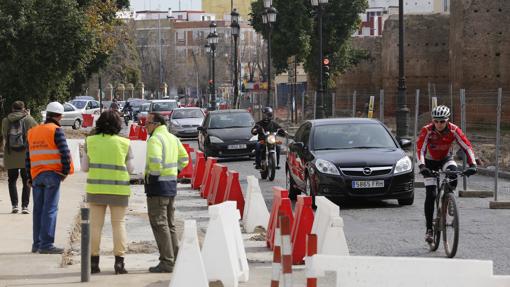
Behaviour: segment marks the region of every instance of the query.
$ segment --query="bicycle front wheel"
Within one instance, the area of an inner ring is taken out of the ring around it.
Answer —
[[[458,246],[459,236],[459,215],[455,197],[453,193],[448,193],[445,197],[443,203],[443,212],[444,216],[443,229],[443,238],[445,251],[448,258],[453,258],[456,254]]]

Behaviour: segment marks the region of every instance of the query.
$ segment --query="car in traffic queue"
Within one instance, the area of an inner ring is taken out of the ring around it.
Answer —
[[[169,131],[173,134],[179,137],[198,137],[198,131],[197,129],[203,122],[205,115],[201,108],[195,107],[186,107],[184,108],[178,108],[174,110],[170,116],[168,127]]]
[[[82,111],[71,104],[69,103],[65,103],[63,104],[64,110],[64,114],[63,114],[61,122],[60,121],[61,126],[70,126],[74,129],[76,130],[81,128],[83,121],[83,116]],[[46,117],[46,111],[41,111],[42,118],[44,123]]]
[[[140,107],[140,109],[135,120],[141,125],[145,125],[148,114],[150,107],[151,103],[149,102],[145,103],[143,103]]]
[[[81,111],[82,114],[94,114],[99,115],[100,111],[100,106],[98,101],[94,100],[79,98],[75,98],[77,99],[73,99],[70,103],[76,108]]]
[[[208,112],[202,124],[198,129],[198,147],[206,156],[225,157],[229,157],[254,156],[254,151],[258,138],[251,134],[251,130],[255,123],[250,113],[245,110],[217,110]]]
[[[149,108],[149,113],[154,112],[154,113],[158,113],[164,116],[167,121],[168,121],[173,110],[179,107],[178,103],[176,100],[166,99],[163,99],[159,100],[152,100],[152,101]]]
[[[311,195],[314,202],[317,195],[321,195],[339,199],[397,199],[400,205],[412,205],[414,200],[414,168],[411,160],[402,148],[411,145],[411,141],[403,139],[398,142],[383,123],[373,119],[359,118],[339,118],[335,119],[310,120],[303,123],[296,132],[293,143],[289,144],[286,163],[286,182],[290,197],[294,198],[302,192],[307,195]]]

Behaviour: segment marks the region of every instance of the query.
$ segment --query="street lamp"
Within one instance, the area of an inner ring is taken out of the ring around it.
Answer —
[[[399,69],[398,92],[396,117],[397,127],[397,138],[405,138],[408,136],[409,122],[409,110],[407,106],[406,91],[406,85],[404,59],[404,17],[404,11],[403,0],[399,0]]]
[[[265,12],[262,13],[262,17],[263,23],[267,25],[268,29],[268,35],[267,52],[268,56],[267,67],[267,73],[268,77],[267,82],[268,82],[267,93],[267,99],[266,106],[270,106],[271,88],[271,35],[273,23],[276,23],[277,10],[271,6],[273,0],[264,0]]]
[[[210,32],[207,38],[209,44],[211,49],[212,59],[212,66],[211,99],[211,103],[210,110],[216,110],[216,101],[215,80],[215,56],[216,44],[218,43],[219,37],[218,32],[217,34],[216,29],[217,25],[216,24],[213,20],[209,26],[210,28]]]
[[[319,82],[317,91],[316,96],[317,109],[316,118],[325,118],[324,96],[323,69],[322,70],[323,60],[323,35],[322,26],[323,6],[328,3],[328,0],[311,0],[311,6],[318,10],[317,16],[318,14],[318,21],[319,43]]]
[[[239,96],[238,72],[237,60],[238,56],[237,57],[237,52],[238,46],[237,48],[238,42],[237,41],[240,34],[239,15],[239,14],[235,8],[231,13],[231,17],[232,21],[231,25],[232,31],[232,35],[234,39],[234,95],[233,108],[238,108],[238,103],[237,103]]]
[[[207,93],[209,96],[210,97],[211,92],[209,82],[211,79],[211,57],[210,58],[211,52],[211,48],[208,42],[204,46],[205,50],[207,54],[208,75],[207,80]],[[202,103],[202,108],[205,104],[205,97],[204,100]],[[207,103],[209,103],[209,99],[208,97]]]

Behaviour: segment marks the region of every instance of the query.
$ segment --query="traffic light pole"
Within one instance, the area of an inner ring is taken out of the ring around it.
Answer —
[[[323,71],[323,47],[322,16],[322,8],[320,4],[318,6],[318,19],[319,41],[319,59],[320,63],[319,68],[320,68],[319,75],[319,84],[317,92],[317,108],[316,117],[320,119],[321,118],[325,118],[324,103],[324,94]]]

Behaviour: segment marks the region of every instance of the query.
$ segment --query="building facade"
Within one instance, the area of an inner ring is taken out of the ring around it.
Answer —
[[[202,0],[202,9],[207,12],[215,14],[217,19],[221,19],[230,20],[230,14],[233,8],[237,9],[240,14],[241,18],[246,21],[250,18],[249,14],[251,11],[251,4],[254,0]]]

